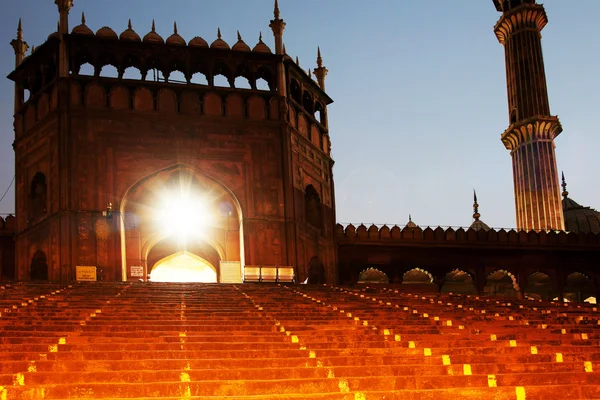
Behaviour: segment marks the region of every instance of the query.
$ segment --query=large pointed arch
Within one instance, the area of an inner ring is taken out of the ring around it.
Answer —
[[[243,229],[242,221],[243,217],[241,205],[233,191],[219,181],[204,172],[184,164],[179,163],[158,170],[146,175],[127,188],[119,205],[118,213],[121,243],[121,274],[124,281],[130,278],[130,267],[139,264],[143,269],[144,278],[148,275],[147,257],[153,246],[170,237],[173,233],[159,227],[160,223],[169,221],[173,216],[160,210],[161,197],[168,196],[170,192],[177,191],[177,181],[181,190],[187,183],[193,193],[202,193],[205,198],[203,202],[212,218],[211,225],[206,227],[206,235],[203,239],[213,247],[218,254],[221,261],[239,261],[242,266],[244,262]],[[185,219],[185,217],[177,216],[175,218]]]

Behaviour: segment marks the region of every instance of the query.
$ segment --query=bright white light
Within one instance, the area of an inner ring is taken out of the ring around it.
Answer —
[[[162,209],[159,215],[160,222],[168,236],[173,236],[184,242],[193,237],[199,237],[204,234],[207,227],[211,222],[211,216],[205,203],[201,198],[182,193],[177,196],[167,196],[164,201]]]
[[[151,281],[156,282],[192,282],[217,283],[217,276],[216,272],[210,263],[198,257],[193,256],[188,253],[184,253],[174,258],[168,259],[156,266],[151,273]]]

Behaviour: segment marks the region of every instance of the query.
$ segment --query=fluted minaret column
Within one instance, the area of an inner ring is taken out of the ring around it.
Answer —
[[[497,9],[503,13],[494,30],[500,43],[504,45],[505,54],[510,127],[502,134],[502,141],[512,155],[517,222],[517,228],[525,230],[564,230],[564,223],[558,175],[556,163],[554,139],[562,132],[562,127],[557,117],[550,114],[549,104],[541,44],[541,32],[548,21],[544,8],[533,0],[493,0]]]
[[[274,35],[275,45],[275,54],[282,56],[281,61],[278,66],[278,90],[281,100],[282,110],[284,110],[285,101],[284,101],[287,95],[287,90],[285,73],[285,69],[283,61],[284,51],[283,38],[283,34],[286,24],[283,19],[280,18],[280,13],[278,0],[275,0],[274,7],[274,19],[269,22]]]
[[[20,18],[19,20],[17,32],[17,38],[11,41],[10,43],[14,50],[15,54],[15,69],[19,67],[25,57],[26,52],[29,48],[28,44],[23,40],[23,36],[22,23]],[[24,91],[22,86],[19,82],[15,82],[14,105],[14,109],[15,115],[23,104],[24,100]]]

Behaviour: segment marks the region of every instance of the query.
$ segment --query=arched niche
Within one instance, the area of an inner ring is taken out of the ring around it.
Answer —
[[[385,284],[389,283],[389,277],[382,271],[376,268],[370,267],[363,271],[359,274],[358,283],[376,283]]]
[[[517,299],[519,297],[520,287],[514,274],[506,270],[501,269],[493,272],[487,276],[486,285],[484,288],[484,295],[489,296],[494,296],[513,299]]]
[[[39,250],[35,252],[32,258],[30,266],[30,281],[47,281],[49,276],[48,271],[48,267],[46,254],[43,251]]]
[[[463,270],[459,269],[454,269],[446,274],[444,278],[444,282],[441,288],[441,292],[444,293],[472,294],[477,294],[477,290],[472,277],[469,273]]]
[[[419,268],[414,268],[403,274],[402,280],[402,284],[433,284],[433,276],[427,271],[423,269]]]
[[[144,177],[130,187],[124,195],[119,208],[119,216],[122,253],[122,274],[123,280],[136,278],[131,276],[131,266],[141,266],[144,270],[144,277],[157,259],[152,254],[162,248],[168,248],[171,254],[163,254],[163,258],[175,253],[190,249],[202,249],[193,252],[217,267],[220,261],[244,262],[242,211],[236,196],[229,189],[219,182],[195,169],[182,165],[175,165]]]

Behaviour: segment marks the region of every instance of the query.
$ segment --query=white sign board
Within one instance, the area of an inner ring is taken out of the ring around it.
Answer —
[[[94,266],[76,266],[76,280],[79,281],[97,281],[97,268]]]
[[[220,261],[220,283],[242,283],[241,264],[239,261]]]
[[[143,267],[141,266],[132,266],[130,267],[131,273],[131,277],[143,277],[144,273]]]

